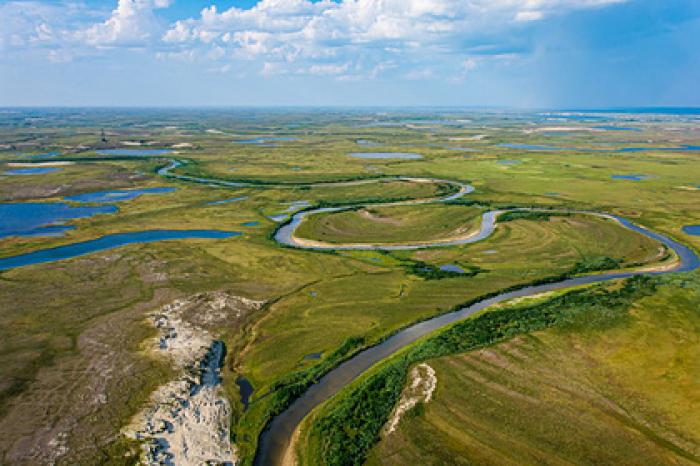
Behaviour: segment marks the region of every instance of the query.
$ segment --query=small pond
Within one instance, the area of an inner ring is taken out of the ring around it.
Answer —
[[[454,264],[446,264],[441,266],[438,268],[442,271],[458,273],[462,274],[466,272],[460,267]]]
[[[294,137],[259,137],[250,139],[233,141],[234,143],[239,144],[267,144],[277,142],[289,142],[298,141],[301,139]]]
[[[235,382],[239,387],[239,392],[242,404],[244,405],[244,409],[248,408],[250,398],[254,391],[253,387],[249,380],[242,376],[237,377]]]
[[[126,156],[157,156],[169,154],[173,152],[172,150],[168,149],[103,149],[99,150],[94,151],[101,155]]]
[[[49,173],[61,170],[61,168],[53,167],[37,167],[35,168],[20,168],[7,170],[3,173],[6,175],[29,175],[42,174]]]
[[[514,149],[525,150],[544,151],[548,151],[565,150],[560,148],[550,146],[519,143],[502,143],[497,145],[500,147]]]
[[[248,199],[248,197],[246,196],[239,196],[241,197],[237,197],[226,199],[214,201],[211,201],[206,204],[210,205],[218,205],[232,203],[242,201]]]
[[[648,178],[647,175],[639,174],[615,174],[610,176],[612,177],[610,178],[617,180],[639,181],[640,181],[644,180]]]
[[[641,130],[640,128],[630,127],[617,126],[611,125],[596,125],[598,126],[593,126],[593,128],[598,129],[600,129],[608,131],[627,131],[640,132]]]
[[[689,226],[685,226],[682,228],[683,232],[687,234],[696,236],[700,236],[700,225],[687,225]]]
[[[424,157],[421,155],[416,153],[402,152],[355,152],[347,154],[352,158],[370,159],[421,159]]]
[[[85,203],[107,203],[127,201],[132,200],[142,195],[153,194],[160,194],[173,192],[177,188],[169,187],[154,187],[156,188],[151,188],[124,190],[101,191],[70,196],[63,198],[69,201]]]

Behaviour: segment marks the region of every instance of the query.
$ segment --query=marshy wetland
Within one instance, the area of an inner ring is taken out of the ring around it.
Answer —
[[[251,464],[552,464],[561,459],[576,463],[609,463],[643,455],[649,465],[699,462],[698,396],[700,276],[697,268],[700,181],[700,116],[603,113],[551,124],[545,114],[276,112],[212,111],[205,114],[177,111],[48,112],[29,110],[0,115],[0,134],[7,148],[0,151],[0,207],[3,219],[0,258],[0,462],[11,464],[129,464],[174,454],[178,464],[197,464],[205,458]],[[173,400],[217,407],[197,419],[186,410],[169,416],[162,408]],[[1,174],[44,161],[47,153],[61,170],[26,176]],[[406,405],[415,374],[435,380],[429,393]],[[382,157],[348,156],[380,143]],[[187,445],[188,437],[204,447],[188,456],[176,445]],[[171,439],[173,449],[162,448],[159,438]],[[216,365],[208,354],[216,341]]]

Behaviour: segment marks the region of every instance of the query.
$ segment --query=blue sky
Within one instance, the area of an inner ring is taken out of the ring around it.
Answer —
[[[345,0],[103,0],[0,0],[0,106],[30,105],[149,106],[246,105],[506,106],[524,108],[658,106],[700,106],[700,0]]]

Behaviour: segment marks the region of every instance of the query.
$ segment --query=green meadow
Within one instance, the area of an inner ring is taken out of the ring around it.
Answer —
[[[156,387],[172,379],[174,369],[147,354],[143,343],[155,334],[147,314],[174,300],[207,291],[221,291],[265,302],[260,310],[241,321],[215,330],[227,347],[222,382],[232,407],[231,436],[245,464],[251,464],[259,434],[271,417],[339,362],[411,324],[447,312],[471,300],[508,288],[567,275],[673,265],[675,257],[657,242],[626,229],[613,220],[582,214],[513,218],[499,223],[491,237],[473,244],[406,251],[313,251],[279,246],[272,235],[297,210],[318,206],[347,206],[349,210],[309,215],[297,231],[297,237],[337,244],[424,242],[476,232],[485,210],[526,207],[615,213],[699,249],[700,237],[683,233],[682,226],[700,224],[700,152],[659,150],[612,152],[623,147],[678,147],[700,141],[697,125],[679,122],[637,122],[640,132],[605,131],[556,134],[529,131],[531,124],[490,114],[472,114],[474,122],[455,127],[440,124],[366,126],[352,114],[272,113],[256,120],[229,113],[88,114],[70,121],[50,118],[31,128],[0,124],[0,138],[13,148],[0,151],[0,202],[64,202],[64,196],[104,190],[168,186],[177,190],[117,203],[118,212],[70,221],[74,229],[54,237],[12,236],[0,239],[0,258],[125,232],[159,229],[218,229],[243,233],[224,240],[183,240],[131,245],[58,262],[22,267],[0,273],[0,462],[25,455],[27,441],[39,446],[23,460],[35,461],[53,436],[44,425],[64,433],[68,453],[56,459],[58,464],[124,464],[138,457],[138,445],[118,435]],[[392,436],[374,437],[360,459],[371,464],[442,464],[459,456],[465,464],[548,463],[600,464],[645,455],[651,465],[698,460],[697,424],[690,414],[697,406],[698,388],[691,378],[696,365],[698,294],[695,274],[660,280],[653,291],[613,305],[615,319],[596,308],[605,325],[581,312],[575,324],[535,329],[487,346],[426,358],[438,375],[434,400],[406,416]],[[314,422],[353,393],[349,389],[307,419],[298,452],[303,464],[324,464]],[[11,163],[72,161],[61,170],[41,175],[3,175]],[[448,196],[455,188],[440,182],[416,182],[396,177],[432,178],[472,184],[476,191],[450,203],[408,203]],[[174,174],[248,184],[227,187],[157,175],[171,158],[186,162]],[[96,149],[168,148],[173,153],[148,157],[103,155]],[[419,152],[423,159],[356,159],[349,152]],[[241,402],[236,378],[243,375],[254,388],[247,410]],[[537,151],[502,147],[502,143],[523,143],[580,149]],[[431,273],[449,263],[469,272],[462,275]],[[261,144],[240,142],[265,137],[295,138]],[[613,179],[612,175],[645,175],[640,181]],[[88,403],[98,388],[108,402]],[[60,152],[55,158],[31,158],[50,151]],[[108,142],[99,141],[104,126]]]

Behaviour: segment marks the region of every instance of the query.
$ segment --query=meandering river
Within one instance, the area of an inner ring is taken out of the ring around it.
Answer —
[[[513,298],[524,297],[575,286],[631,277],[640,273],[655,274],[690,271],[700,267],[700,257],[690,248],[664,235],[634,224],[626,219],[608,214],[595,212],[579,212],[614,219],[624,227],[658,241],[674,251],[679,259],[675,267],[646,272],[630,271],[591,274],[536,286],[529,286],[499,294],[453,312],[447,313],[407,327],[377,345],[360,352],[330,371],[279,415],[273,418],[261,435],[254,464],[260,466],[281,465],[294,433],[302,419],[321,403],[333,396],[372,366],[431,332],[468,317],[490,306]],[[355,205],[339,208],[321,208],[304,211],[294,214],[289,222],[279,227],[274,236],[279,243],[288,246],[307,249],[414,249],[428,247],[442,247],[479,241],[491,235],[496,228],[498,215],[502,212],[496,210],[483,213],[480,229],[467,237],[426,243],[379,245],[347,244],[342,246],[320,243],[310,244],[294,236],[294,232],[305,217],[319,213],[336,211],[360,206]],[[0,270],[10,268],[19,262],[37,263],[74,257],[88,250],[94,251],[134,242],[131,236],[111,235],[109,239],[96,240],[97,244],[80,243],[18,256],[0,259]],[[173,173],[183,163],[172,159],[168,165],[158,171],[161,176],[218,186],[237,187],[267,187],[332,186],[363,184],[388,180],[385,178],[379,179],[316,183],[302,185],[247,183],[187,176]],[[430,202],[443,202],[460,198],[474,190],[471,186],[454,181],[405,177],[394,177],[393,179],[420,182],[448,183],[458,187],[457,192],[442,198],[417,200],[382,204],[387,205],[416,204]],[[229,237],[236,232],[199,232],[195,237]],[[149,232],[149,238],[139,238],[139,242],[154,240]]]

